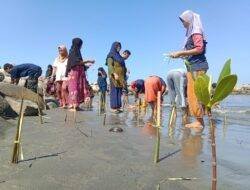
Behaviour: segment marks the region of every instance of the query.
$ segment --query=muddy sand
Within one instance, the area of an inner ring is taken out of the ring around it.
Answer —
[[[69,112],[65,123],[66,110],[58,109],[45,111],[44,124],[40,126],[38,117],[25,117],[22,132],[22,145],[24,160],[16,165],[10,163],[14,137],[16,129],[16,120],[0,120],[0,190],[7,190],[17,189],[22,190],[62,190],[66,189],[85,190],[154,190],[160,182],[160,190],[197,190],[210,189],[210,144],[208,123],[202,134],[196,134],[188,129],[183,129],[179,118],[174,128],[168,129],[167,124],[169,109],[166,105],[163,112],[163,126],[160,151],[161,161],[157,164],[153,164],[153,151],[156,131],[148,124],[149,114],[138,117],[135,112],[125,112],[116,116],[107,112],[106,125],[102,126],[104,116],[98,116],[98,110],[78,112],[76,116],[76,124],[74,125],[73,113]],[[218,190],[245,190],[250,189],[250,129],[249,120],[243,123],[234,123],[234,119],[227,118],[224,125],[224,114],[217,114],[217,144],[218,166]],[[123,133],[112,133],[108,130],[114,126],[123,128]],[[169,178],[181,178],[191,178],[191,180],[169,180]]]

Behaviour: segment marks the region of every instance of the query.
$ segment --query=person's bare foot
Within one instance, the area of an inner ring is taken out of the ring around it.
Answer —
[[[194,131],[198,133],[198,132],[202,132],[203,128],[203,126],[201,122],[197,121],[194,122],[189,124],[186,124],[185,127],[187,128],[194,129]]]

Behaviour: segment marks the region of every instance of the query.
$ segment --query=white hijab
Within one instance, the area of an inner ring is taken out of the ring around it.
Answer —
[[[186,34],[186,38],[185,45],[189,37],[193,35],[193,34],[197,34],[197,33],[202,35],[204,39],[205,40],[206,40],[205,36],[204,31],[201,20],[200,15],[190,10],[186,10],[188,11],[184,11],[180,16],[181,19],[189,23],[189,27],[187,29]]]

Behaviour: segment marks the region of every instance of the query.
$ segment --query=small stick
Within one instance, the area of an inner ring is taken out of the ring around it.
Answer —
[[[65,111],[66,113],[65,112],[65,117],[64,121],[66,124],[67,120],[67,111]]]
[[[37,89],[37,101],[38,113],[40,121],[40,124],[43,124],[43,120],[41,110],[39,106],[39,102],[38,104],[39,97],[38,88]],[[45,106],[46,108],[46,105]]]
[[[172,126],[175,119],[174,116],[176,112],[176,105],[174,104],[172,108],[170,116],[169,121],[168,127],[171,127]]]
[[[47,110],[46,100],[45,97],[46,99],[45,93],[46,91],[44,87],[42,88],[43,90],[43,99],[45,107],[45,110]]]
[[[17,164],[19,160],[19,153],[23,154],[22,153],[20,149],[21,145],[20,146],[21,132],[22,127],[24,114],[23,111],[23,94],[22,96],[21,105],[20,107],[19,116],[17,124],[17,128],[16,135],[14,143],[12,158],[12,163],[13,163]]]
[[[39,105],[37,103],[39,117],[40,123],[41,124],[43,124],[43,119],[41,111]]]
[[[74,120],[74,124],[76,124],[76,111],[77,113],[76,109],[74,109],[73,114]]]
[[[154,163],[158,163],[159,161],[160,144],[160,132],[161,120],[160,122],[161,118],[160,119],[161,115],[161,93],[162,92],[158,91],[157,98],[157,119],[156,123],[157,133],[157,139],[155,145],[154,161]]]
[[[157,98],[157,127],[160,127],[161,125],[161,93],[162,92],[158,91]]]
[[[106,113],[104,113],[103,124],[104,127],[106,124]]]

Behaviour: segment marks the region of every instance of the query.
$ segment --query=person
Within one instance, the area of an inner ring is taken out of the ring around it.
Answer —
[[[167,86],[164,80],[161,78],[157,76],[151,76],[147,78],[144,83],[145,87],[145,101],[151,106],[152,112],[152,116],[156,117],[157,103],[157,97],[159,90],[161,94],[161,101],[163,101],[163,97],[165,93],[167,90]]]
[[[59,104],[60,107],[65,108],[66,108],[68,98],[67,79],[65,76],[66,72],[66,68],[68,59],[68,53],[67,49],[65,45],[60,45],[58,48],[59,55],[55,59],[53,65],[53,76],[55,76],[56,94]]]
[[[137,107],[138,105],[141,110],[141,108],[145,109],[147,108],[147,104],[144,98],[141,102],[139,98],[141,97],[139,96],[145,93],[145,89],[144,80],[142,79],[138,79],[135,81],[131,82],[131,84],[129,90],[134,93],[135,97],[136,106],[135,104],[135,106],[131,105],[130,104],[128,108],[132,109]],[[139,99],[139,101],[139,102],[136,101]]]
[[[103,67],[99,67],[98,70],[98,78],[97,83],[99,88],[100,96],[101,110],[99,111],[104,111],[105,109],[106,100],[107,84],[107,74]]]
[[[25,87],[35,92],[37,92],[38,84],[38,79],[41,75],[42,74],[42,70],[41,67],[30,63],[26,63],[15,66],[11,65],[13,64],[6,63],[4,66],[4,68],[5,72],[9,73],[11,77],[11,83],[17,85],[21,77],[28,77],[25,84]]]
[[[80,103],[90,101],[90,93],[88,89],[88,86],[85,72],[84,67],[86,66],[88,67],[92,65],[96,61],[92,60],[83,60],[81,53],[82,43],[83,43],[81,39],[79,38],[74,38],[72,41],[72,45],[69,54],[66,68],[66,72],[65,76],[68,77],[68,89],[69,95],[68,100],[69,108],[72,110],[79,110],[79,107]]]
[[[134,92],[136,100],[138,98],[140,94],[144,94],[145,92],[144,80],[143,79],[139,79],[137,80],[132,82],[130,86],[130,90],[133,92]]]
[[[126,50],[122,52],[121,56],[123,57],[125,65],[124,68],[125,66],[125,77],[124,75],[125,81],[125,86],[123,90],[123,107],[124,107],[129,104],[128,93],[129,93],[128,90],[128,82],[127,82],[129,77],[130,71],[127,69],[125,61],[130,57],[131,53],[129,50]]]
[[[46,78],[50,78],[51,77],[53,73],[53,69],[52,65],[48,65],[47,68],[45,76]]]
[[[94,91],[92,87],[89,83],[90,82],[87,82],[88,86],[88,89],[90,93],[90,99],[87,106],[89,108],[87,109],[92,109],[93,107],[93,100],[95,96],[95,95]]]
[[[171,106],[176,106],[181,108],[182,112],[182,116],[183,124],[186,124],[187,122],[187,113],[186,94],[187,82],[186,75],[186,71],[183,69],[173,69],[169,71],[167,75],[167,80],[168,92],[170,100]]]
[[[122,105],[121,97],[122,95],[122,90],[124,89],[125,85],[125,71],[126,71],[124,59],[120,54],[121,47],[121,43],[119,42],[114,42],[107,56],[106,60],[106,64],[108,67],[108,74],[110,81],[110,103],[111,111],[115,113],[119,113],[123,111],[121,109]]]
[[[207,44],[201,20],[200,15],[189,10],[187,10],[181,14],[180,19],[183,25],[186,29],[186,38],[184,50],[171,53],[169,57],[176,58],[185,58],[186,62],[187,70],[187,96],[189,107],[190,113],[195,116],[196,120],[192,123],[185,126],[189,128],[194,128],[197,130],[202,130],[204,125],[203,118],[203,110],[202,106],[199,102],[195,94],[194,85],[194,81],[197,76],[204,74],[208,69],[208,63],[205,55],[206,51],[206,44]]]

